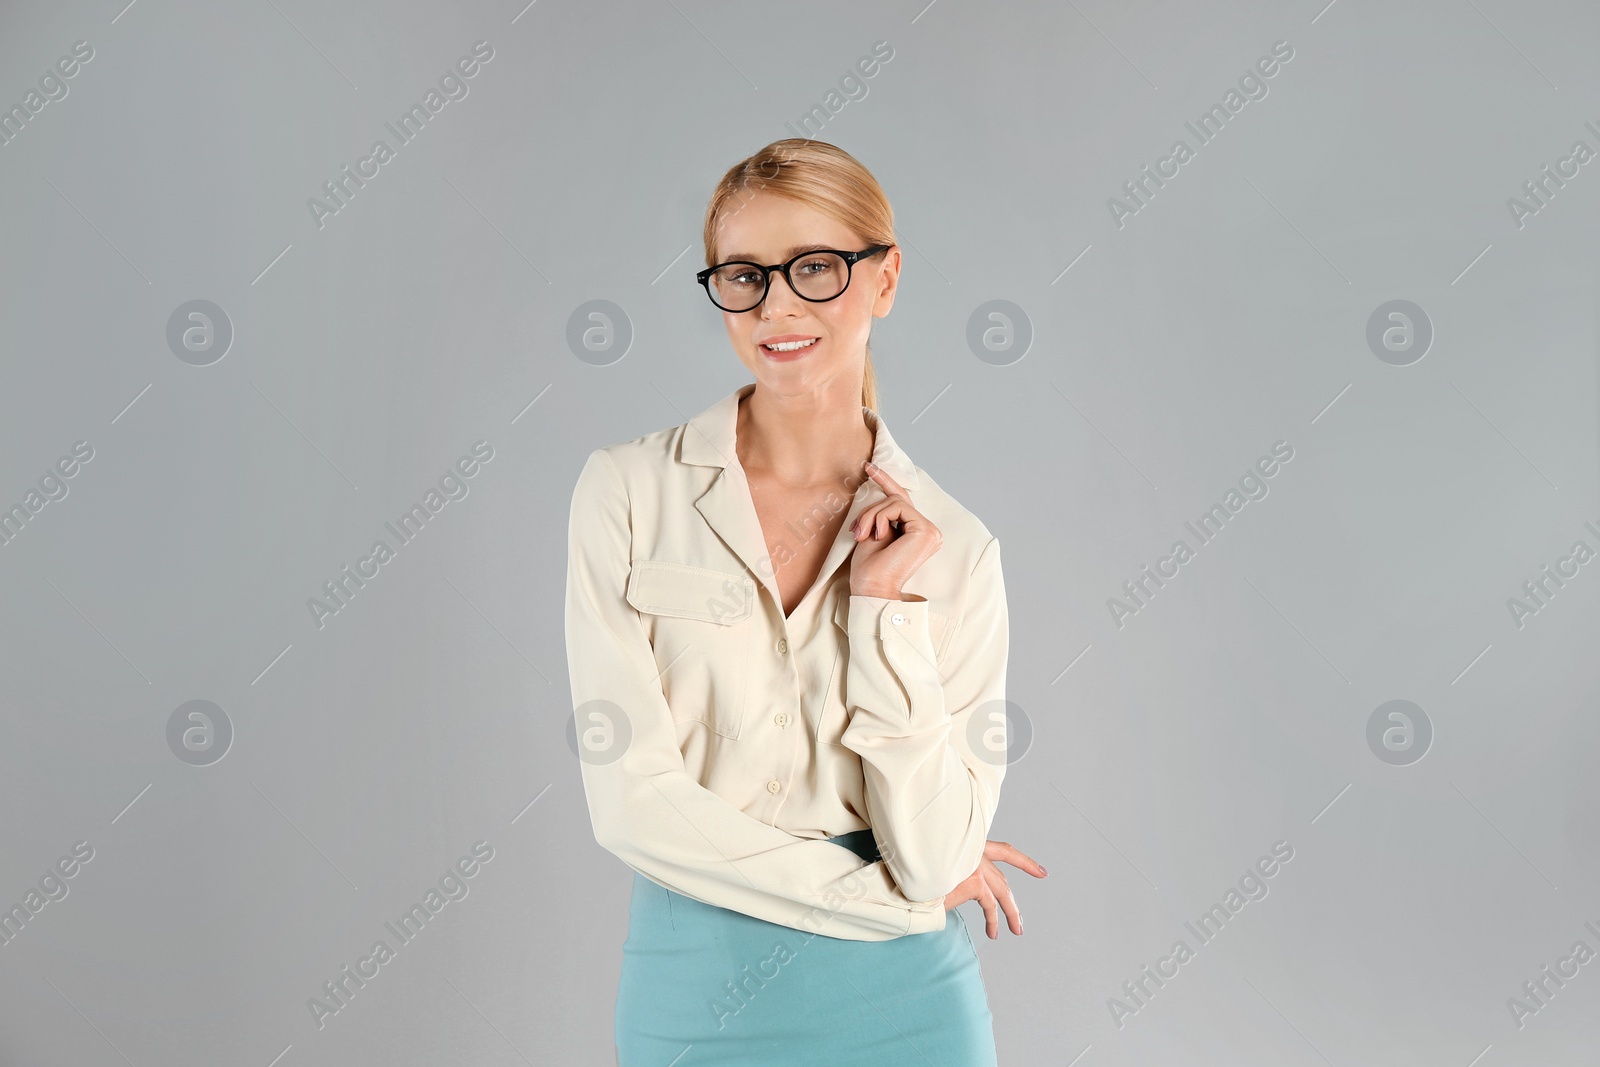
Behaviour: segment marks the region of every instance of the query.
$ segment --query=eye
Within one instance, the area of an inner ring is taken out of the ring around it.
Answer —
[[[732,287],[747,288],[761,285],[761,274],[750,265],[744,264],[738,264],[719,269],[713,276],[714,283],[722,288]]]

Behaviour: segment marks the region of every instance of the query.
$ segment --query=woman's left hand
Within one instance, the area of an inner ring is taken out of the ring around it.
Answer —
[[[1011,932],[1019,936],[1024,932],[1021,913],[1006,877],[996,864],[1002,861],[1022,869],[1036,878],[1047,878],[1047,871],[1033,859],[1008,843],[988,840],[977,870],[947,895],[944,901],[945,910],[949,911],[967,900],[977,900],[985,913],[986,935],[991,939],[998,939],[999,913],[1004,912]]]
[[[866,472],[884,491],[886,499],[864,509],[851,528],[856,542],[851,561],[850,594],[901,599],[904,584],[917,569],[941,547],[942,535],[938,528],[912,505],[905,490],[884,471],[868,462]]]

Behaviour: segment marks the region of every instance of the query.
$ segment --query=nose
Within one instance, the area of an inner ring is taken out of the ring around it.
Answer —
[[[786,312],[798,306],[802,301],[790,286],[782,271],[773,271],[769,276],[767,292],[761,306],[762,318],[771,318],[775,312]]]

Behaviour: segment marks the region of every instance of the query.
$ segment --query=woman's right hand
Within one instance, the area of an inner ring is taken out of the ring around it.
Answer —
[[[976,871],[947,895],[944,903],[946,912],[969,900],[978,900],[986,916],[986,934],[991,939],[998,939],[999,911],[1003,910],[1007,916],[1009,929],[1018,936],[1024,932],[1021,914],[1006,878],[995,862],[1004,861],[1025,871],[1037,878],[1047,877],[1047,871],[1034,860],[1008,843],[988,840]]]

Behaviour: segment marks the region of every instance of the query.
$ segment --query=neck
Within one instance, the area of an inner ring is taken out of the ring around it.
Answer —
[[[759,472],[787,486],[801,487],[843,481],[853,487],[865,478],[861,462],[871,457],[876,436],[861,410],[859,382],[853,390],[820,390],[788,396],[779,395],[758,386],[739,403],[735,448],[745,472]]]

